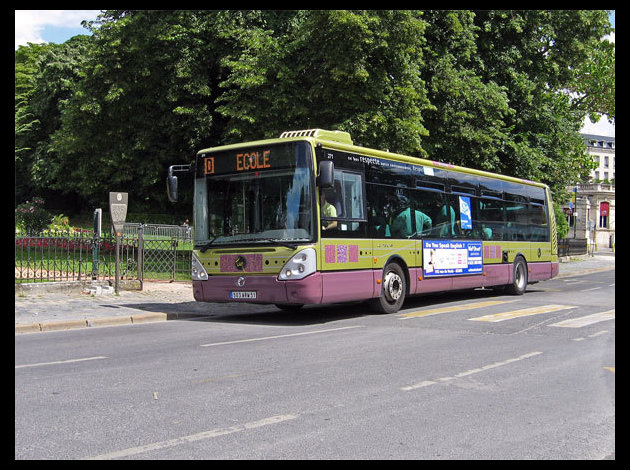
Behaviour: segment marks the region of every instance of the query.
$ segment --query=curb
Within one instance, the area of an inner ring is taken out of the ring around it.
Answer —
[[[558,278],[578,276],[591,273],[603,272],[604,271],[615,270],[614,266],[610,267],[594,268],[587,268],[571,272],[563,273],[560,269],[560,273],[553,279],[558,279]]]
[[[128,316],[116,316],[79,319],[71,320],[48,321],[46,322],[26,324],[15,324],[15,334],[55,331],[84,328],[107,326],[114,326],[138,324],[155,322],[173,320],[184,320],[204,317],[204,315],[193,313],[167,313],[141,313]]]
[[[92,294],[113,293],[114,285],[107,280],[94,281],[90,280],[73,281],[36,282],[32,283],[21,283],[15,284],[15,295],[57,293],[79,293],[83,292]],[[140,281],[136,280],[119,280],[119,290],[124,290],[135,291],[142,290],[142,285]]]

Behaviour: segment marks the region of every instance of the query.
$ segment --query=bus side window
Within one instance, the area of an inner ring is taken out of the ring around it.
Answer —
[[[335,171],[335,188],[340,199],[341,205],[341,211],[338,217],[356,220],[365,220],[364,208],[365,204],[363,190],[362,174],[343,171]]]
[[[549,241],[549,228],[545,206],[541,204],[532,204],[529,205],[529,213],[528,222],[531,227],[531,241],[535,241],[544,242]]]
[[[335,170],[334,175],[334,179],[335,199],[334,204],[337,211],[337,218],[339,219],[337,227],[340,232],[348,232],[348,236],[352,233],[358,234],[365,230],[365,224],[366,220],[365,211],[365,203],[363,179],[363,174],[344,170]]]
[[[518,241],[530,241],[530,227],[528,217],[528,204],[523,200],[506,201],[507,236],[507,240]]]
[[[385,212],[385,200],[384,195],[386,186],[371,184],[367,185],[366,195],[368,211],[368,230],[369,236],[376,238],[389,238],[391,234],[387,218]]]
[[[337,213],[337,217],[344,217],[344,214],[342,200],[342,189],[340,180],[335,180],[334,185],[334,191],[331,191],[331,201],[329,201],[336,209]]]
[[[442,205],[439,209],[436,216],[434,226],[437,230],[436,237],[449,239],[458,237],[458,230],[456,222],[458,220],[456,212],[454,208],[457,206],[452,199],[451,195],[447,195]]]
[[[479,202],[479,212],[477,224],[479,224],[482,228],[482,239],[487,240],[502,240],[505,229],[504,216],[504,202],[498,198],[484,198],[482,197]]]

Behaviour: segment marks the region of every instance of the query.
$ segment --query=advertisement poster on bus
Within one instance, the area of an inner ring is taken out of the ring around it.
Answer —
[[[473,226],[472,225],[471,204],[470,197],[463,196],[459,196],[460,213],[460,217],[461,229],[472,230]]]
[[[459,275],[482,274],[483,270],[482,241],[458,240],[423,240],[423,266],[425,278],[438,276]]]

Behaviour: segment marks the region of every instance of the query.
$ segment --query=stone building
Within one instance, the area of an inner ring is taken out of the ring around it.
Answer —
[[[570,203],[565,204],[563,208],[569,219],[570,230],[566,238],[573,238],[586,239],[588,244],[595,249],[613,248],[615,235],[615,137],[581,134],[587,144],[587,151],[593,158],[598,167],[591,171],[590,182],[586,183],[579,183],[567,189],[574,195]]]

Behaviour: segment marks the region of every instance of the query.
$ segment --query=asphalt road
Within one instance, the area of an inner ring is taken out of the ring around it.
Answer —
[[[198,319],[15,335],[15,459],[593,459],[612,459],[615,454],[615,270],[560,278],[530,286],[524,296],[509,296],[483,290],[410,299],[398,314],[373,315],[361,304],[309,307],[296,316],[269,306],[245,306]]]

